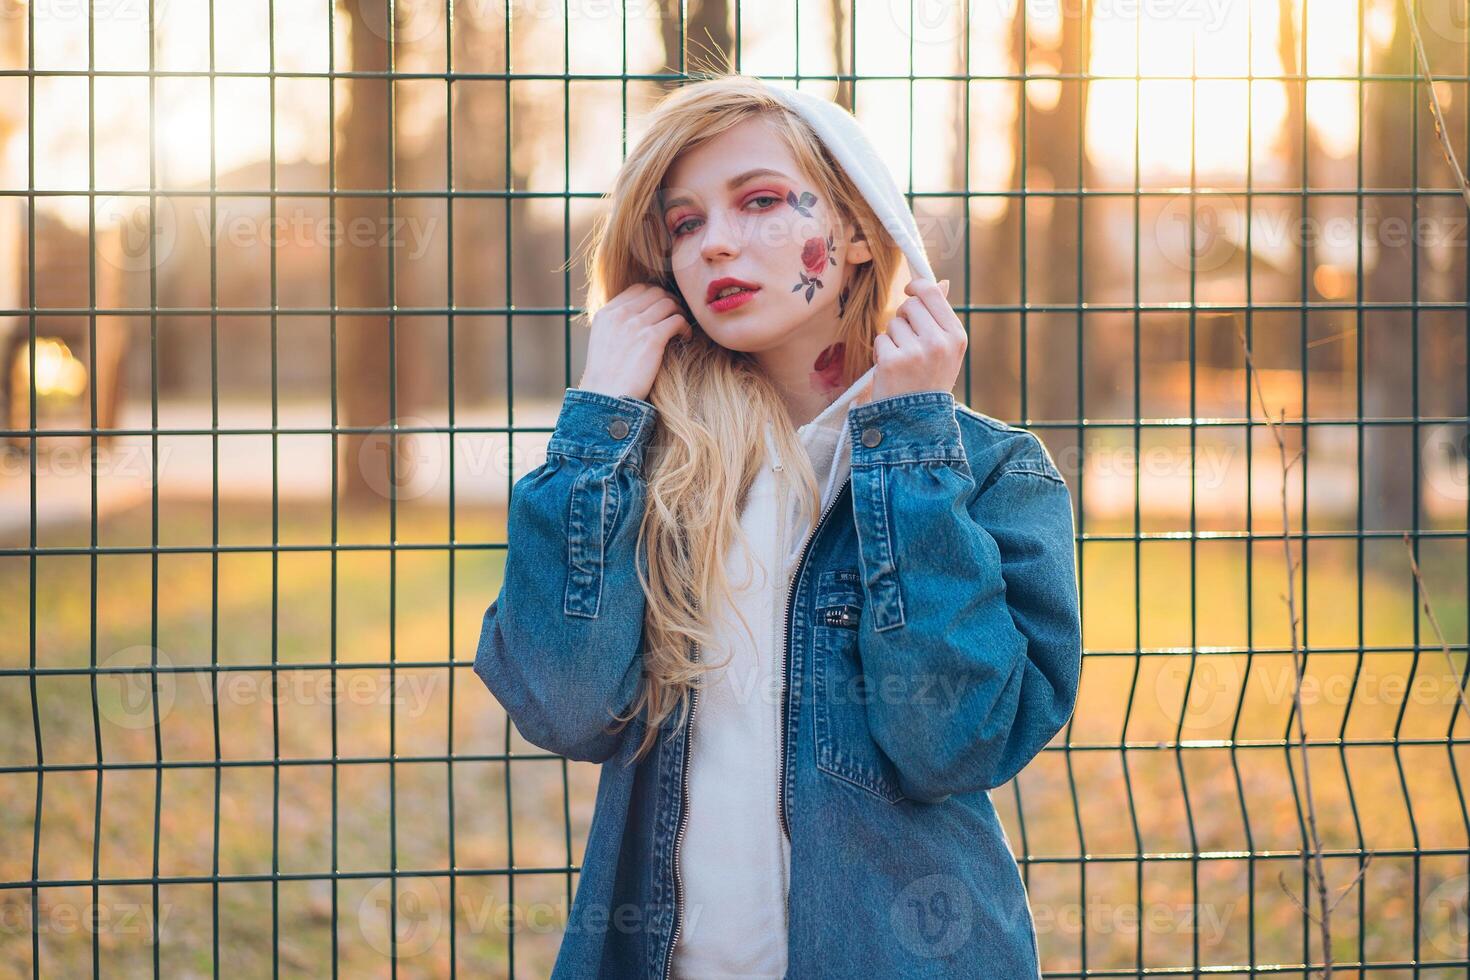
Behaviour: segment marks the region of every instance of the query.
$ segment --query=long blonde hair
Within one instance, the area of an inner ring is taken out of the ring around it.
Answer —
[[[697,659],[691,644],[711,642],[712,630],[699,597],[732,594],[723,559],[740,529],[739,517],[749,489],[766,458],[765,427],[769,422],[785,467],[803,488],[803,513],[809,522],[822,504],[815,474],[777,389],[748,354],[719,346],[700,328],[685,306],[693,335],[671,339],[648,399],[657,409],[656,425],[645,455],[647,498],[638,536],[636,565],[646,600],[642,678],[628,714],[616,715],[618,731],[646,708],[645,731],[632,762],[648,753],[665,718],[679,707],[681,726],[688,716],[690,687],[702,687],[701,676],[724,664]],[[847,227],[856,226],[872,254],[871,261],[844,265],[846,295],[836,338],[846,346],[841,380],[847,387],[873,364],[873,339],[886,322],[885,307],[902,254],[862,195],[803,119],[786,108],[757,78],[734,73],[714,73],[673,90],[652,109],[647,130],[622,165],[592,232],[586,324],[607,301],[638,282],[655,283],[679,298],[670,258],[671,239],[658,210],[658,195],[666,173],[678,156],[754,116],[764,116]]]

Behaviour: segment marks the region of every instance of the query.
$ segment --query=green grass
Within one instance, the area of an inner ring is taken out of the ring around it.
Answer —
[[[389,765],[350,761],[390,754],[403,757],[494,754],[507,749],[504,714],[471,669],[481,618],[499,586],[503,551],[468,549],[454,554],[455,594],[450,603],[450,557],[443,551],[400,551],[393,575],[388,553],[342,551],[337,560],[337,736],[336,868],[345,874],[392,868]],[[517,922],[516,961],[521,976],[549,973],[567,900],[568,875],[518,876],[511,907],[506,873],[512,829],[516,867],[562,867],[579,861],[596,788],[596,766],[567,763],[573,851],[569,856],[564,821],[563,762],[516,762],[508,795],[504,762],[455,762],[452,798],[443,761],[396,765],[396,867],[405,871],[448,868],[451,805],[455,824],[455,895],[446,876],[400,879],[400,976],[448,975],[452,909],[458,969],[471,976],[507,975],[509,922]],[[256,669],[221,671],[213,691],[210,671],[160,673],[158,738],[166,761],[213,762],[217,732],[211,703],[219,703],[219,756],[234,762],[331,758],[333,726],[329,669],[279,670],[273,703],[270,663],[327,665],[333,658],[331,558],[328,552],[281,553],[273,582],[270,552],[220,555],[216,594],[208,553],[157,558],[158,660],[175,665],[222,664]],[[153,769],[108,770],[102,780],[100,834],[94,833],[98,786],[95,772],[52,772],[45,778],[39,856],[42,879],[92,879],[94,850],[101,879],[153,876],[155,814],[160,825],[157,872],[164,877],[210,877],[215,872],[215,768],[166,768],[158,807]],[[237,765],[221,768],[217,870],[220,876],[327,873],[333,869],[332,767],[314,764],[280,766],[278,790],[271,765]],[[218,889],[221,974],[264,977],[272,972],[273,906],[281,973],[309,977],[331,971],[332,882],[281,881],[273,898],[269,881],[223,883]],[[108,763],[153,762],[156,742],[147,685],[104,674],[97,678],[99,730],[87,675],[41,676],[35,686],[47,765],[94,765],[99,751]],[[90,557],[82,557],[45,558],[37,564],[36,663],[43,668],[87,666],[94,648]],[[148,554],[97,559],[96,658],[106,665],[149,663],[153,623],[153,558]],[[208,881],[159,888],[159,967],[170,976],[213,973],[213,889]],[[389,972],[385,878],[348,877],[337,888],[338,967],[349,977]],[[79,975],[92,969],[91,887],[46,889],[41,896],[40,966],[45,975]],[[102,967],[132,974],[152,972],[153,895],[148,885],[102,887],[99,902],[117,909],[97,931]],[[0,880],[31,880],[36,784],[33,774],[0,776]],[[1,667],[30,664],[30,562],[8,558],[0,566]],[[0,766],[36,764],[30,680],[13,675],[1,680]],[[20,976],[31,973],[30,890],[5,889],[0,959]],[[160,543],[200,545],[210,542],[209,505],[168,504],[161,509]],[[221,506],[230,544],[269,544],[271,510],[232,502]],[[330,525],[317,510],[282,509],[279,541],[299,543],[330,541]],[[446,540],[447,514],[404,507],[397,522],[400,542]],[[147,545],[151,521],[146,507],[107,522],[98,538],[107,545]],[[346,543],[388,538],[386,509],[342,514],[339,538]],[[504,540],[503,515],[459,514],[455,535],[462,543]],[[86,526],[42,537],[46,546],[88,544]],[[457,667],[397,668],[393,687],[385,665],[399,663],[456,661]],[[517,736],[513,749],[539,753]]]
[[[394,753],[398,757],[499,753],[508,746],[504,714],[470,669],[482,614],[499,587],[502,551],[470,548],[451,556],[439,551],[339,552],[335,632],[329,552],[267,552],[221,554],[216,591],[210,554],[100,556],[94,597],[90,556],[47,557],[36,564],[35,663],[49,668],[149,663],[156,623],[159,662],[248,668],[211,672],[160,673],[157,730],[147,686],[100,674],[95,697],[87,675],[41,675],[34,683],[46,764],[83,767],[45,776],[37,870],[43,879],[84,879],[132,877],[206,878],[158,888],[159,968],[171,976],[213,973],[216,888],[207,878],[330,873],[352,875],[398,868],[407,871],[449,868],[451,811],[457,876],[452,902],[447,876],[403,877],[399,884],[401,976],[449,975],[451,917],[456,924],[454,962],[466,976],[508,976],[508,919],[517,920],[516,975],[549,974],[572,880],[566,873],[514,877],[516,915],[508,912],[512,837],[516,868],[552,868],[580,862],[596,787],[595,765],[530,760],[506,764],[470,761],[444,762],[398,762],[393,795],[387,763],[353,761]],[[1281,748],[1226,748],[1208,741],[1229,738],[1242,692],[1236,739],[1281,739],[1292,703],[1289,655],[1207,652],[1219,648],[1288,644],[1280,542],[1190,541],[1088,542],[1080,557],[1088,657],[1071,744],[1143,743],[1134,750],[1046,752],[995,798],[1016,851],[1032,858],[1289,850],[1301,846],[1289,759]],[[1145,966],[1203,963],[1246,962],[1253,926],[1256,963],[1300,960],[1303,918],[1275,877],[1302,889],[1298,860],[1233,858],[1149,861],[1129,861],[1088,865],[1084,908],[1077,863],[1030,863],[1027,880],[1046,970],[1078,969],[1085,925],[1088,968],[1132,969],[1141,936]],[[1354,653],[1359,646],[1411,646],[1416,615],[1401,543],[1370,542],[1360,588],[1355,541],[1313,542],[1306,560],[1306,629],[1311,645],[1349,648],[1309,657],[1308,733],[1314,738],[1443,738],[1456,703],[1451,673],[1421,618],[1421,652]],[[1466,831],[1449,752],[1441,745],[1314,751],[1310,771],[1327,846],[1421,849],[1466,847]],[[286,975],[315,976],[330,971],[334,935],[331,880],[224,881],[217,890],[219,972],[232,976]],[[1466,871],[1464,858],[1420,857],[1409,856],[1376,859],[1362,883],[1370,960],[1413,957],[1412,905],[1424,900],[1420,959],[1464,955],[1463,932],[1429,893]],[[344,976],[388,974],[385,878],[345,877],[337,881],[337,951]],[[147,883],[99,888],[106,918],[96,936],[101,967],[132,975],[153,970],[153,890]],[[92,971],[91,886],[47,888],[41,895],[40,970],[51,976]],[[0,775],[0,880],[32,879],[36,777]],[[0,668],[26,668],[31,661],[30,560],[0,559]],[[1420,560],[1452,643],[1466,640],[1464,540],[1423,543]],[[30,677],[0,677],[0,766],[37,763]],[[29,888],[0,889],[0,971],[31,974]],[[162,545],[208,545],[209,505],[164,504],[157,536]],[[269,505],[221,504],[225,543],[268,546],[273,534]],[[277,540],[298,545],[330,540],[326,509],[293,505],[282,510]],[[146,507],[105,521],[98,533],[103,545],[149,546],[152,520]],[[447,511],[401,506],[400,542],[444,541]],[[339,539],[360,544],[388,539],[386,509],[343,512]],[[504,540],[504,515],[459,512],[455,535],[462,543]],[[1339,959],[1357,958],[1358,895],[1350,896],[1335,916]],[[212,764],[164,769],[160,793],[153,768],[108,770],[98,788],[98,744],[107,763],[191,762]],[[327,664],[337,661],[335,806],[330,765],[288,763],[332,756],[334,726]],[[88,545],[86,525],[42,532],[45,547]],[[1188,708],[1181,713],[1192,645],[1200,648]],[[456,662],[456,668],[400,666],[390,689],[388,660],[401,664]],[[1331,862],[1333,880],[1347,883],[1357,864]],[[1178,738],[1200,742],[1181,752],[1151,746]],[[313,666],[276,672],[273,698],[271,662]]]

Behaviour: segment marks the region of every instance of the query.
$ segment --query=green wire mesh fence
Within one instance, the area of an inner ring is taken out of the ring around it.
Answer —
[[[1125,4],[521,2],[17,0],[0,13],[0,203],[0,463],[0,747],[0,969],[15,975],[546,975],[551,969],[591,817],[597,769],[544,753],[520,738],[470,669],[481,616],[499,589],[510,487],[540,460],[564,390],[579,379],[586,333],[573,327],[586,282],[573,258],[645,110],[700,63],[714,61],[834,97],[879,134],[972,339],[958,398],[1041,435],[1074,490],[1086,647],[1083,686],[1073,721],[1019,778],[994,793],[1026,880],[1047,977],[1322,975],[1320,896],[1331,902],[1331,962],[1343,976],[1463,976],[1470,886],[1463,705],[1470,514],[1466,231],[1470,18],[1455,0]]]

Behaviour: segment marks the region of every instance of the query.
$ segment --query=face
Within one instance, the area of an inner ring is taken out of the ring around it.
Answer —
[[[792,154],[763,117],[753,117],[676,159],[661,188],[661,214],[671,242],[671,260],[677,286],[698,323],[715,342],[727,348],[751,353],[778,381],[821,389],[839,387],[840,348],[833,347],[840,316],[840,293],[851,265],[871,259],[865,243],[851,240],[853,231],[803,174]],[[723,297],[732,285],[740,290]]]

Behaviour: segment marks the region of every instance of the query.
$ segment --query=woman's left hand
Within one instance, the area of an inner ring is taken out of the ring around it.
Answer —
[[[863,403],[901,394],[932,390],[953,391],[963,363],[968,341],[963,325],[947,301],[948,279],[936,284],[932,279],[919,277],[911,280],[905,288],[910,297],[901,304],[886,330],[874,339],[876,369],[875,380]]]

